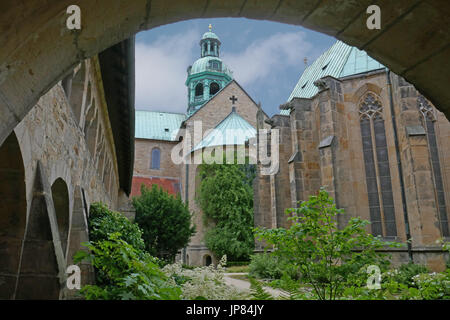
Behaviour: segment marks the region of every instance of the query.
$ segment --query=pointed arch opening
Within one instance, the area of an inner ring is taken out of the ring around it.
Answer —
[[[13,299],[19,270],[22,247],[26,224],[26,214],[27,208],[26,197],[25,174],[22,156],[18,140],[13,130],[0,148],[0,276],[0,299]]]
[[[426,133],[427,137],[429,156],[430,160],[435,192],[436,205],[438,212],[438,221],[441,234],[444,237],[450,237],[449,218],[447,214],[447,206],[445,196],[445,191],[443,181],[442,172],[439,154],[439,148],[436,136],[436,127],[435,129],[436,117],[435,111],[432,106],[424,97],[420,95],[417,100],[417,106],[421,115],[421,121]]]
[[[203,95],[203,85],[202,83],[198,83],[195,88],[195,96],[198,97]]]
[[[390,237],[397,237],[397,230],[395,218],[395,210],[393,198],[391,176],[390,171],[388,151],[383,113],[383,106],[378,96],[374,93],[368,92],[359,103],[360,125],[363,150],[363,155],[366,178],[371,226],[372,234],[377,236]]]
[[[150,168],[154,170],[158,170],[160,169],[161,153],[160,149],[156,147],[152,149],[151,154],[151,166]]]
[[[62,248],[64,254],[66,253],[70,220],[69,194],[66,182],[62,178],[58,178],[51,187],[53,201],[56,214],[57,221],[59,233]]]

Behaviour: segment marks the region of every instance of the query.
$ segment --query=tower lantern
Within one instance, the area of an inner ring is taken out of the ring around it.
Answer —
[[[193,63],[193,65],[188,68],[188,76],[185,84],[188,88],[188,115],[193,113],[214,96],[222,88],[234,78],[231,71],[220,58],[220,50],[221,42],[218,36],[212,32],[212,25],[209,24],[208,31],[204,33],[200,41],[200,58]]]

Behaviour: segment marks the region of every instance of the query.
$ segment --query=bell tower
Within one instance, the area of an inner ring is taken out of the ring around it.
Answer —
[[[190,115],[200,108],[204,104],[210,100],[215,94],[233,79],[233,75],[231,71],[220,58],[220,50],[221,42],[218,36],[212,32],[212,27],[210,23],[208,32],[204,33],[200,41],[200,58],[193,63],[187,70],[188,77],[187,75],[186,85],[188,89],[188,105],[187,114]]]

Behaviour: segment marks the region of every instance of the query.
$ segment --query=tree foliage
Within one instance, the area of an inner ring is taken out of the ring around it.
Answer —
[[[252,254],[254,246],[254,239],[252,230],[253,226],[253,197],[252,184],[255,174],[254,166],[234,164],[214,164],[202,164],[199,168],[200,185],[197,190],[197,202],[202,210],[204,215],[204,222],[206,226],[212,225],[206,233],[205,238],[205,242],[207,247],[218,256],[226,255],[230,261],[245,260]]]
[[[151,189],[142,184],[141,189],[141,196],[133,197],[133,205],[136,210],[136,214],[135,221],[143,231],[143,237],[146,248],[150,254],[168,261],[173,261],[177,252],[188,244],[190,238],[195,232],[195,227],[191,224],[192,216],[187,205],[181,199],[179,195],[175,197],[169,194],[163,189],[154,184]]]
[[[111,210],[103,203],[94,203],[90,206],[88,223],[89,229],[89,239],[94,242],[108,239],[109,235],[113,233],[120,233],[120,238],[139,251],[143,250],[145,246],[142,236],[142,231],[137,224],[133,223],[122,214]]]
[[[341,296],[346,284],[354,284],[358,281],[355,277],[360,277],[361,273],[369,265],[375,265],[384,270],[389,264],[387,257],[378,250],[388,246],[397,246],[397,244],[384,241],[367,233],[365,227],[370,222],[352,217],[344,228],[338,228],[336,216],[344,211],[337,208],[325,190],[321,189],[317,196],[311,196],[308,201],[302,202],[299,208],[286,210],[293,224],[289,229],[280,228],[276,229],[256,229],[256,235],[259,240],[265,240],[267,244],[272,245],[277,249],[273,252],[289,264],[298,268],[302,281],[312,286],[319,299],[335,299]]]

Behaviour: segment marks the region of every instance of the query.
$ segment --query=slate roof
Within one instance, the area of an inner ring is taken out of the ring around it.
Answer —
[[[182,123],[186,118],[185,114],[163,112],[147,111],[140,110],[135,112],[135,138],[152,139],[170,141],[175,141],[177,133]]]

